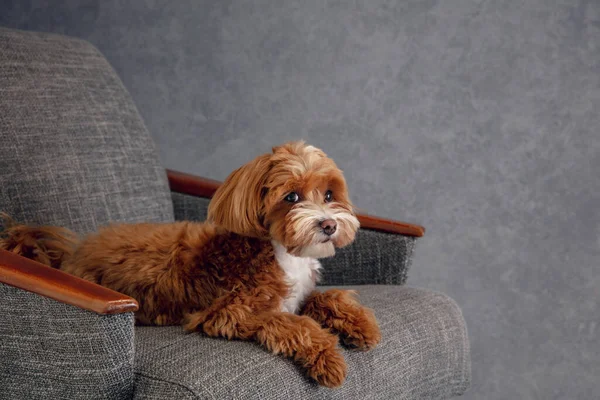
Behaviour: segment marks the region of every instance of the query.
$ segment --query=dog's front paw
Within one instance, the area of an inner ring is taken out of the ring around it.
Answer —
[[[321,385],[332,388],[340,386],[344,382],[347,371],[347,367],[344,359],[341,353],[336,349],[327,349],[320,353],[313,365],[308,368],[308,375]]]
[[[364,351],[369,350],[377,346],[381,339],[381,335],[379,327],[372,311],[364,307],[362,307],[355,320],[351,322],[345,322],[340,330],[342,342],[348,347]]]

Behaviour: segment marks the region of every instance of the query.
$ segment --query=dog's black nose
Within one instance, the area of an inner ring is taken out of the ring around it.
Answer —
[[[326,219],[320,223],[320,225],[322,229],[325,234],[330,236],[330,235],[334,234],[337,228],[337,223],[332,219]]]

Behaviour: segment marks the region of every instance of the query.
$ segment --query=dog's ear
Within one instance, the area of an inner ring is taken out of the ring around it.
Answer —
[[[209,205],[207,220],[240,235],[264,238],[268,237],[268,231],[263,225],[264,211],[264,205],[263,201],[265,184],[270,167],[271,154],[264,154],[236,170],[228,176],[224,183],[217,189]]]

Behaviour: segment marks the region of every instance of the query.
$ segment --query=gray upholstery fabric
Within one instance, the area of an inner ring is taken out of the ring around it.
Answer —
[[[361,229],[352,245],[337,251],[334,257],[321,260],[324,267],[321,285],[328,285],[396,284],[402,284],[406,283],[409,268],[411,264],[416,238],[406,236],[389,234],[368,230]],[[178,193],[172,193],[175,218],[179,220],[188,220],[203,221],[206,217],[209,200]]]
[[[174,192],[171,192],[171,194],[174,212],[174,216],[176,220],[202,221],[206,220],[208,206],[211,199],[202,198]]]
[[[132,397],[134,380],[133,372],[134,356],[134,322],[133,313],[105,316],[86,311],[25,291],[0,283],[0,399],[25,399],[29,400],[42,399],[124,399]]]
[[[90,44],[80,40],[54,35],[0,29],[0,188],[0,210],[7,212],[18,221],[51,224],[69,227],[79,232],[88,232],[110,221],[134,222],[139,221],[169,221],[173,218],[164,168],[160,165],[154,145],[128,93],[104,57]]]
[[[351,285],[374,284],[402,284],[406,283],[416,241],[417,238],[360,229],[354,242],[349,246],[337,250],[334,257],[321,260],[323,267],[323,276],[322,285]]]
[[[343,351],[349,367],[347,380],[340,388],[333,390],[321,387],[308,381],[291,361],[279,356],[274,356],[253,343],[208,338],[197,334],[185,334],[180,327],[136,327],[136,398],[153,399],[174,398],[169,394],[176,393],[184,398],[214,399],[444,399],[463,393],[469,384],[470,370],[469,346],[463,318],[460,310],[454,302],[444,295],[424,290],[395,286],[360,286],[351,288],[359,290],[360,300],[374,309],[382,330],[382,341],[377,348],[369,352]]]

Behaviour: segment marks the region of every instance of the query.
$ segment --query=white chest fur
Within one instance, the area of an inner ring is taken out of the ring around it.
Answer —
[[[289,254],[283,246],[274,241],[272,242],[275,252],[276,259],[286,275],[287,282],[290,286],[290,291],[288,297],[284,299],[281,309],[284,312],[297,313],[305,298],[315,289],[316,283],[316,277],[318,276],[321,265],[319,261],[315,259],[306,257],[297,257]]]

